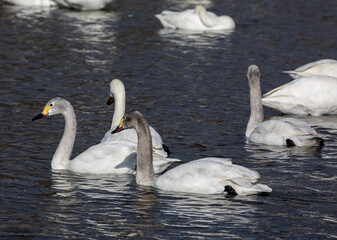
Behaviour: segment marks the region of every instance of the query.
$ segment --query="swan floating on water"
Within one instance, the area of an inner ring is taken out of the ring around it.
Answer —
[[[260,73],[258,67],[254,65],[249,66],[247,75],[249,84],[250,94],[251,115],[250,116],[246,131],[246,138],[251,142],[270,145],[291,146],[296,146],[300,147],[309,146],[323,146],[323,140],[314,129],[309,126],[306,122],[298,119],[291,118],[263,121],[263,109],[261,97],[260,80]]]
[[[110,131],[107,131],[101,142],[108,142],[117,141],[121,139],[130,141],[136,143],[138,142],[137,132],[133,129],[129,129],[115,134],[111,134],[111,131],[115,129],[118,125],[125,113],[125,100],[126,96],[125,89],[123,82],[118,79],[113,79],[110,84],[110,96],[107,102],[108,106],[114,102],[115,104],[114,112]],[[160,135],[154,128],[150,126],[150,128],[152,139],[153,148],[153,152],[166,158],[170,152],[169,148],[164,144]]]
[[[136,181],[138,185],[151,186],[165,191],[182,192],[205,194],[218,194],[225,193],[231,195],[244,195],[257,194],[269,192],[273,190],[266,185],[255,183],[260,176],[259,173],[239,165],[232,164],[230,159],[212,157],[195,160],[178,166],[166,172],[157,178],[155,176],[152,165],[152,157],[151,136],[147,120],[143,116],[140,112],[133,110],[125,115],[120,122],[119,126],[113,132],[118,132],[128,128],[134,128],[138,135],[138,149],[137,160]]]
[[[122,174],[129,173],[134,173],[136,166],[136,158],[137,144],[127,141],[121,140],[117,142],[102,143],[92,146],[70,161],[70,159],[75,140],[77,125],[75,113],[71,104],[67,100],[57,97],[52,99],[46,104],[41,113],[36,116],[32,119],[33,121],[41,118],[59,114],[63,114],[65,121],[65,126],[62,138],[53,156],[51,163],[51,168],[54,170],[70,170],[75,172],[84,173],[103,174],[118,173]],[[166,169],[174,160],[167,159],[156,155],[154,163],[156,172],[160,173]]]
[[[313,75],[315,76],[304,77],[296,79],[272,90],[264,94],[262,101],[265,106],[278,110],[285,114],[308,115],[318,116],[323,115],[337,114],[337,78],[323,75]]]
[[[155,15],[161,23],[165,28],[181,29],[188,30],[230,30],[235,28],[235,24],[234,20],[230,17],[225,15],[221,16],[217,16],[217,15],[211,12],[207,12],[205,8],[201,5],[197,5],[194,9],[189,9],[182,12],[177,12],[164,10],[162,13]]]
[[[296,70],[290,71],[283,71],[284,73],[288,73],[292,77],[295,79],[303,77],[311,76],[316,75],[322,75],[331,76],[337,78],[337,61],[332,59],[324,59],[309,63],[295,69]]]

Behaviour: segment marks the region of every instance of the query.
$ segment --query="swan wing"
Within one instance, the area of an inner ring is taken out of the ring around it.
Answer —
[[[230,185],[236,190],[238,194],[248,193],[250,189],[259,177],[257,172],[241,166],[232,164],[230,159],[218,158],[205,158],[186,163],[179,166],[166,172],[157,179],[155,183],[155,186],[160,189],[169,191],[184,192],[207,194],[218,194],[224,192],[225,186]]]
[[[102,143],[95,145],[89,148],[85,151],[80,154],[69,163],[68,169],[75,172],[88,173],[100,174],[119,173],[130,173],[134,172],[136,164],[136,156],[130,145],[134,145],[125,141],[124,142],[120,142]]]

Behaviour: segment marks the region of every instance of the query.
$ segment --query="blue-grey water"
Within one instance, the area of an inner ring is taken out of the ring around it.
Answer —
[[[331,116],[300,118],[307,120],[325,138],[325,146],[321,149],[265,147],[245,143],[244,134],[250,111],[246,70],[251,63],[260,67],[263,93],[292,79],[280,71],[293,69],[306,63],[325,58],[337,59],[337,1],[297,0],[293,1],[273,0],[252,1],[216,0],[159,0],[155,1],[117,0],[104,11],[79,12],[62,9],[30,9],[0,4],[0,124],[1,143],[0,168],[0,239],[126,239],[328,239],[337,238],[337,159],[337,117]],[[236,163],[258,171],[262,175],[260,180],[274,189],[269,196],[251,196],[227,198],[222,195],[206,196],[167,192],[137,186],[132,175],[87,175],[68,172],[52,172],[49,164],[63,132],[64,120],[60,115],[34,122],[30,121],[52,97],[61,96],[73,103],[78,121],[78,130],[73,157],[100,141],[104,134],[110,127],[114,107],[105,104],[109,94],[109,83],[114,77],[124,81],[127,93],[127,107],[140,110],[161,135],[172,152],[171,157],[180,158],[185,162],[207,156],[229,157]],[[214,13],[231,15],[237,24],[234,32],[198,33],[164,30],[154,16],[164,9],[181,10],[194,7],[195,3],[201,3]],[[278,112],[265,108],[266,117],[279,116]]]

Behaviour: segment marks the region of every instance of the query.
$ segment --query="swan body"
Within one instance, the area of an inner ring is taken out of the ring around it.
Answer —
[[[257,172],[241,166],[232,164],[230,159],[220,158],[204,158],[186,163],[167,171],[162,175],[156,178],[154,174],[152,165],[151,142],[150,132],[147,121],[140,112],[133,110],[126,114],[115,131],[120,131],[126,128],[135,128],[139,139],[138,143],[137,164],[136,181],[138,185],[152,186],[162,190],[176,192],[184,192],[202,194],[219,194],[224,193],[236,195],[237,194],[243,195],[258,194],[264,192],[270,192],[273,190],[266,185],[255,183],[260,176]]]
[[[316,75],[312,76],[299,78],[272,90],[265,94],[262,100],[263,105],[280,111],[286,114],[309,115],[318,116],[327,114],[337,114],[337,78],[321,75]]]
[[[332,59],[324,59],[309,63],[295,69],[296,70],[290,71],[284,71],[284,73],[288,73],[292,77],[295,79],[303,77],[311,76],[316,75],[322,75],[331,76],[337,78],[337,61]]]
[[[52,0],[3,0],[6,2],[14,5],[30,7],[49,7],[56,6],[56,3]]]
[[[193,9],[189,9],[182,12],[177,12],[164,10],[162,13],[155,15],[161,23],[165,28],[181,29],[190,30],[202,30],[200,31],[209,30],[230,30],[235,28],[235,22],[231,17],[227,16],[218,16],[211,12],[207,12],[205,8],[199,5],[198,5]]]
[[[101,142],[112,142],[122,140],[127,140],[136,143],[138,142],[137,132],[133,129],[128,129],[111,135],[112,130],[116,128],[124,115],[125,111],[125,98],[126,96],[124,84],[118,79],[113,79],[110,84],[110,96],[107,104],[112,104],[110,103],[115,102],[115,106],[114,113],[110,130],[106,132],[106,133]],[[161,137],[155,129],[150,126],[150,128],[152,139],[153,148],[153,152],[164,157],[167,157],[169,152],[168,148],[164,145]]]
[[[117,173],[121,174],[130,173],[134,173],[136,166],[136,157],[137,145],[128,141],[122,141],[97,144],[89,148],[70,161],[70,159],[76,135],[76,130],[77,126],[75,113],[71,104],[64,99],[57,97],[52,99],[47,103],[42,112],[32,119],[35,120],[45,117],[58,114],[62,114],[65,119],[65,126],[64,133],[51,162],[51,166],[53,170],[69,170],[81,173],[104,174]],[[170,165],[172,161],[167,160],[168,163],[165,163],[165,159],[159,158],[160,162],[159,167],[154,167],[159,173],[166,169],[167,165]]]
[[[298,119],[291,118],[263,121],[263,110],[261,97],[260,80],[260,75],[258,67],[255,65],[251,65],[248,69],[247,75],[249,84],[250,92],[251,115],[250,116],[246,131],[246,138],[251,142],[270,145],[291,146],[296,146],[300,147],[309,146],[319,146],[323,145],[323,139],[318,135],[316,131],[309,126],[306,122]]]
[[[113,0],[54,0],[58,5],[67,8],[72,8],[78,10],[86,11],[87,10],[99,10],[105,8],[107,4],[111,2]]]

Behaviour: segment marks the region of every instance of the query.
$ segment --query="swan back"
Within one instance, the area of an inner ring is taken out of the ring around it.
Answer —
[[[304,77],[316,75],[323,75],[335,77],[337,78],[337,61],[332,59],[323,59],[313,62],[309,63],[299,67],[292,71],[284,71],[284,73],[289,73],[292,78],[296,79],[302,77]]]
[[[257,180],[260,176],[257,172],[241,166],[232,164],[230,159],[220,158],[214,158],[205,158],[192,161],[178,166],[164,173],[163,175],[159,176],[155,183],[155,187],[166,191],[183,192],[206,194],[219,194],[225,191],[226,186],[232,186],[237,194],[244,195],[254,194],[262,192],[271,192],[271,190],[268,186],[260,184],[255,184]]]
[[[155,15],[159,20],[164,27],[169,28],[189,30],[195,31],[214,30],[230,30],[235,28],[235,22],[231,17],[227,16],[218,16],[212,12],[208,12],[203,6],[198,5],[193,9],[188,9],[184,11],[180,12],[169,11],[165,10],[162,13]]]
[[[321,75],[315,75],[313,76],[299,78],[274,89],[265,94],[262,100],[264,105],[278,110],[284,113],[288,114],[311,115],[317,116],[325,114],[337,114],[337,78]]]

